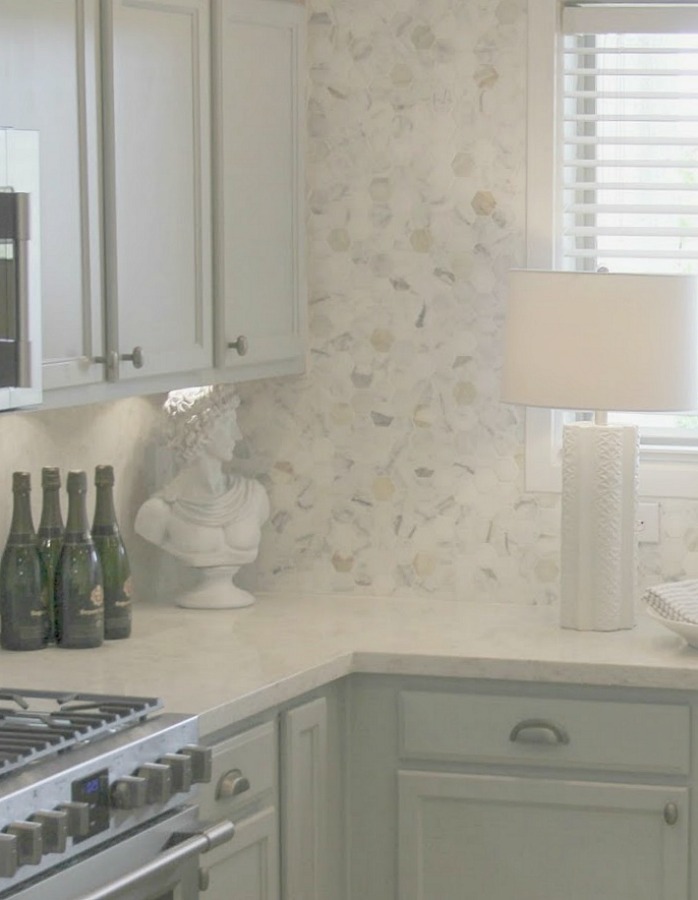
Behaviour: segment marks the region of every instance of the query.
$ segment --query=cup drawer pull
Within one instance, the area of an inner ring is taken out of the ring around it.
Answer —
[[[246,792],[250,789],[250,782],[242,773],[239,769],[233,769],[222,775],[217,784],[216,797],[217,799],[234,797]]]
[[[557,744],[570,744],[569,736],[565,729],[553,722],[543,719],[528,719],[520,722],[511,730],[509,738],[511,742],[552,745]]]

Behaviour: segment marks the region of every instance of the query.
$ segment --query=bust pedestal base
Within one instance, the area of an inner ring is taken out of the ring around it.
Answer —
[[[234,585],[233,578],[240,566],[217,566],[213,567],[201,567],[195,569],[200,582],[193,588],[177,598],[177,605],[184,608],[214,609],[239,608],[252,605],[255,601],[254,595]]]

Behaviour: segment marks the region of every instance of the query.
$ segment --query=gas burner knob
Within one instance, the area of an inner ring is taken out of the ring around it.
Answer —
[[[145,777],[133,776],[123,776],[112,783],[111,788],[111,803],[114,808],[124,810],[136,809],[145,805],[147,801],[147,781]]]
[[[0,833],[0,877],[6,878],[10,878],[15,875],[19,865],[18,858],[18,840],[14,835],[6,833]]]
[[[212,748],[199,745],[186,745],[178,753],[189,756],[192,762],[192,784],[212,782]]]
[[[192,760],[189,755],[181,753],[171,753],[164,756],[158,760],[158,762],[169,767],[171,774],[171,779],[172,793],[185,793],[191,790],[193,769]]]
[[[67,829],[69,837],[78,838],[89,836],[90,826],[90,808],[88,803],[77,801],[69,801],[62,804],[58,807],[58,811],[66,812],[67,818]]]
[[[172,781],[171,770],[169,766],[161,763],[146,763],[137,769],[136,776],[146,779],[146,796],[147,802],[151,804],[164,803],[168,801],[172,795]]]
[[[26,865],[35,865],[39,863],[43,854],[42,828],[39,823],[24,821],[17,821],[8,825],[5,831],[17,838],[17,861],[19,866]]]
[[[68,833],[68,813],[64,810],[41,810],[30,817],[30,821],[38,823],[41,827],[43,853],[63,853],[66,849]]]

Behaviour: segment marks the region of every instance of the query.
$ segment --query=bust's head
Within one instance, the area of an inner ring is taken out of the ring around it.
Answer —
[[[192,462],[204,453],[209,453],[222,461],[229,461],[232,457],[234,446],[241,435],[237,423],[236,409],[240,405],[240,400],[233,387],[228,385],[214,385],[174,391],[170,392],[163,406],[165,439],[180,464]]]

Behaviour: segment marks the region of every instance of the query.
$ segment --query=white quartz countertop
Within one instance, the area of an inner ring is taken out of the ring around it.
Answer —
[[[47,688],[163,697],[167,711],[202,714],[202,733],[206,734],[353,672],[472,678],[698,690],[698,651],[641,612],[635,630],[609,633],[583,633],[559,629],[554,608],[397,598],[372,598],[338,595],[296,596],[260,595],[255,606],[238,610],[192,610],[142,603],[135,606],[133,636],[90,650],[49,649],[27,653],[0,652],[0,686],[18,688]]]

